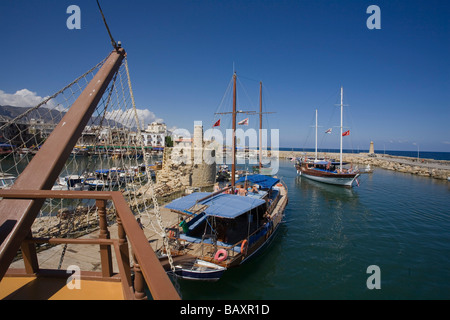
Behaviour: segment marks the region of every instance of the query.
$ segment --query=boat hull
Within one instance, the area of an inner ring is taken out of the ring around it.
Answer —
[[[208,262],[201,260],[197,260],[193,265],[189,266],[175,265],[175,274],[179,277],[187,280],[210,281],[218,281],[227,269],[227,268]]]
[[[360,175],[356,173],[352,174],[342,174],[328,173],[322,172],[315,170],[304,170],[302,167],[301,175],[306,178],[316,181],[329,184],[343,186],[348,187],[352,187],[354,182],[357,178]]]

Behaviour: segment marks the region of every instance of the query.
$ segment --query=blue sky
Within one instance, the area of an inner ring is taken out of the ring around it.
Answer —
[[[127,51],[137,108],[151,110],[156,118],[163,119],[169,127],[192,129],[194,121],[202,120],[206,127],[214,121],[222,98],[232,76],[234,66],[244,89],[238,88],[239,101],[243,109],[257,110],[260,79],[264,85],[264,110],[277,112],[265,116],[265,127],[280,129],[280,147],[313,147],[314,109],[319,108],[319,148],[338,148],[339,138],[336,127],[333,134],[323,137],[324,130],[339,125],[339,109],[333,105],[339,102],[340,85],[344,86],[344,103],[349,105],[345,110],[344,123],[351,131],[350,137],[345,137],[344,148],[368,149],[370,141],[374,141],[376,150],[401,150],[442,151],[450,152],[450,5],[450,1],[310,0],[285,1],[245,0],[124,1],[102,0],[101,4],[115,39],[121,41]],[[47,1],[23,1],[1,0],[0,5],[0,29],[2,44],[0,64],[0,95],[11,95],[25,88],[41,97],[51,95],[103,59],[112,49],[95,0]],[[381,8],[381,30],[370,30],[366,27],[367,7],[374,4]],[[68,30],[66,8],[73,3],[81,8],[81,30]],[[249,122],[258,122],[254,115]]]

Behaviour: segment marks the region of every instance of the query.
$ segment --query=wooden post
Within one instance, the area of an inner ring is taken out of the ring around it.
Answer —
[[[100,249],[102,272],[102,277],[111,277],[113,274],[111,247],[108,245],[100,245]],[[107,227],[106,210],[106,200],[96,200],[96,204],[98,211],[100,231],[99,238],[102,239],[110,239],[110,234]]]
[[[36,252],[36,248],[35,243],[24,241],[21,245],[21,249],[26,272],[28,274],[34,274],[38,272],[39,270],[39,266]],[[25,240],[30,239],[32,238],[32,234],[31,229],[29,233],[26,237]]]
[[[133,256],[134,262],[134,273],[135,277],[134,282],[135,298],[139,300],[143,300],[147,298],[144,290],[145,286],[145,280],[141,271],[140,266],[135,256]]]
[[[116,215],[116,220],[118,228],[119,247],[121,258],[125,271],[126,274],[128,278],[126,279],[129,284],[131,285],[131,271],[129,253],[128,242],[126,237],[126,233],[123,226],[122,221],[119,215],[117,213]]]

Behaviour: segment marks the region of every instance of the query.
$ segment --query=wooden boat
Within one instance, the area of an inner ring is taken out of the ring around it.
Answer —
[[[172,248],[171,252],[172,256],[185,256],[190,257],[191,261],[179,265],[176,275],[186,279],[205,280],[218,280],[226,269],[238,266],[253,256],[269,243],[272,239],[279,227],[288,201],[286,187],[278,179],[262,175],[252,175],[237,181],[236,195],[233,187],[229,187],[214,193],[197,192],[175,200],[165,206],[174,212],[181,215],[183,220],[168,230]],[[193,272],[191,266],[193,260],[208,262]],[[242,187],[254,185],[252,192]],[[229,194],[230,190],[234,194]]]
[[[227,269],[219,265],[195,258],[196,257],[187,257],[181,261],[177,261],[175,265],[175,275],[184,279],[192,280],[215,281],[219,280],[223,274]]]
[[[315,160],[304,158],[298,159],[295,166],[299,175],[312,180],[330,184],[348,187],[352,187],[355,181],[358,183],[357,179],[360,173],[352,168],[348,169],[343,168],[344,165],[349,164],[342,161],[342,148],[343,126],[343,89],[341,86],[341,103],[340,150],[340,158],[339,162],[332,160],[327,160],[325,159],[321,160],[317,158],[317,109],[316,112],[316,135],[315,156]]]
[[[349,187],[352,187],[354,183],[359,176],[359,172],[355,172],[351,169],[339,169],[340,166],[349,164],[345,162],[337,162],[330,160],[314,160],[310,161],[306,160],[307,161],[302,161],[297,165],[297,169],[303,177],[313,180],[325,183]]]
[[[233,134],[233,160],[231,172],[231,185],[221,190],[212,193],[198,192],[177,199],[166,205],[171,211],[180,215],[181,222],[168,229],[171,251],[174,261],[178,258],[183,262],[174,263],[180,267],[170,271],[178,276],[186,279],[205,280],[218,280],[227,269],[238,266],[245,262],[263,249],[273,238],[281,223],[288,200],[287,187],[277,178],[258,174],[242,176],[236,183],[236,140]],[[233,130],[236,131],[236,74],[234,74],[233,107]],[[193,264],[198,264],[194,269]]]

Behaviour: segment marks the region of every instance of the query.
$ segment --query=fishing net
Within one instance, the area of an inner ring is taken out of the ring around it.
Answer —
[[[137,219],[146,216],[146,226],[152,228],[161,236],[164,232],[164,227],[158,218],[159,210],[153,189],[152,178],[159,167],[159,149],[143,138],[143,120],[135,106],[126,56],[119,69],[114,75],[59,176],[52,190],[121,190]],[[4,106],[0,122],[0,188],[10,188],[14,181],[22,172],[84,89],[107,60],[105,59],[65,87],[32,108]],[[97,211],[94,200],[85,200],[52,199],[46,201],[32,227],[33,237],[59,237],[78,236],[92,231],[98,227]],[[112,224],[115,219],[115,209],[109,206],[107,217]],[[162,145],[164,141],[156,141]]]

